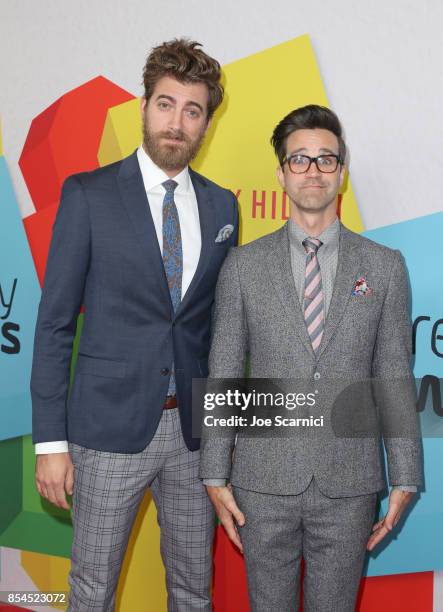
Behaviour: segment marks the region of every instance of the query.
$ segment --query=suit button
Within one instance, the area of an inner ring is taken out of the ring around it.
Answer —
[[[316,371],[314,374],[314,380],[319,380],[321,378],[321,374],[320,373]]]
[[[160,371],[161,375],[165,376],[169,374],[169,369],[167,368],[162,368]]]

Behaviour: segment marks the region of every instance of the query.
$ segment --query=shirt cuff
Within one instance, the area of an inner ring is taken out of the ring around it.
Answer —
[[[418,490],[417,486],[413,485],[395,485],[391,488],[393,489],[397,489],[401,491],[407,492],[416,493]]]
[[[68,446],[68,442],[64,440],[65,441],[54,441],[39,443],[35,443],[35,455],[43,454],[47,454],[62,453],[69,451]]]
[[[206,486],[222,487],[226,486],[228,480],[224,479],[203,479],[203,484]]]

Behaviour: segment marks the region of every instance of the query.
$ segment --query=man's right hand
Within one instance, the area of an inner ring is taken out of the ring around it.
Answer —
[[[56,506],[69,510],[70,508],[66,498],[66,493],[72,495],[73,491],[74,475],[74,468],[69,453],[55,453],[51,454],[41,454],[36,456],[36,467],[35,476],[37,489],[40,495],[47,499]]]
[[[220,521],[224,527],[229,538],[239,550],[243,553],[243,549],[241,541],[235,522],[240,526],[245,525],[245,517],[238,507],[232,493],[231,485],[219,487],[207,486],[207,493],[214,507]]]

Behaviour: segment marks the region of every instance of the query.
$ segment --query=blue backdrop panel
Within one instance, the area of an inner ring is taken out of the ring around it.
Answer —
[[[364,235],[391,248],[400,249],[405,259],[409,274],[412,294],[412,318],[427,317],[418,323],[416,330],[416,350],[414,372],[417,379],[430,375],[443,378],[443,339],[437,339],[439,335],[443,336],[443,324],[437,324],[443,315],[443,212],[365,232]],[[430,394],[421,418],[424,440],[425,489],[403,526],[386,548],[380,547],[377,556],[370,558],[367,575],[371,576],[443,569],[443,542],[441,494],[443,490],[443,441],[439,433],[442,428],[443,418],[435,413]],[[387,510],[387,497],[382,504],[383,515]],[[440,392],[439,407],[441,412],[442,401]]]
[[[34,331],[40,293],[40,288],[17,203],[4,157],[0,155],[0,214],[1,218],[0,229],[0,285],[1,289],[0,300],[0,440],[11,438],[31,432],[31,408],[29,384]]]

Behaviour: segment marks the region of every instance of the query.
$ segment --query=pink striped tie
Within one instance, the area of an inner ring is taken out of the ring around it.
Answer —
[[[306,262],[303,305],[305,322],[314,352],[317,351],[320,345],[324,328],[324,299],[322,285],[321,272],[317,256],[317,251],[323,243],[316,238],[308,237],[302,243],[306,252]]]

